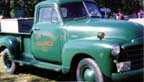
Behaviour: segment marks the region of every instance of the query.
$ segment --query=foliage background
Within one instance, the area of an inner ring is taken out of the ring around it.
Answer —
[[[33,17],[34,9],[35,4],[43,0],[0,0],[0,15],[2,15],[2,16],[7,18],[11,17],[15,17],[15,12],[18,10],[24,10],[25,14],[25,17]],[[131,15],[129,14],[135,13],[140,9],[144,9],[144,0],[96,0],[97,2],[100,6],[101,7],[106,7],[112,9],[113,12],[117,12],[118,9],[120,9],[125,13],[123,14]]]
[[[0,15],[3,15],[5,17],[15,17],[15,14],[16,10],[21,10],[22,8],[25,12],[25,16],[27,17],[29,17],[33,16],[34,8],[35,4],[39,1],[37,0],[0,0]]]

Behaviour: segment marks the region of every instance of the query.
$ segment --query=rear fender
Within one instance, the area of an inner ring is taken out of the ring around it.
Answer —
[[[13,60],[19,57],[20,49],[20,42],[16,39],[17,38],[12,36],[8,36],[6,37],[2,37],[0,40],[0,52],[4,50],[3,49],[7,48],[7,50],[8,48],[11,54],[11,59],[13,59]]]

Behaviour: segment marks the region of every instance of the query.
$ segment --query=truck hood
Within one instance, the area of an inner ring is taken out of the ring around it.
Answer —
[[[82,19],[70,21],[68,21],[64,23],[64,27],[65,27],[69,34],[67,35],[69,35],[69,39],[79,39],[91,37],[97,37],[98,33],[103,32],[105,33],[105,39],[108,38],[115,39],[113,38],[121,39],[126,41],[130,41],[138,38],[142,38],[143,36],[144,31],[144,27],[142,25],[138,24],[125,21],[121,21],[105,19],[98,19],[92,18],[90,19]]]

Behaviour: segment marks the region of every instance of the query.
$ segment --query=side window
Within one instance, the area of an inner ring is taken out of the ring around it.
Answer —
[[[58,20],[58,16],[56,10],[52,7],[42,7],[41,9],[40,7],[39,14],[38,23],[51,23],[59,21]]]
[[[58,15],[55,9],[53,7],[52,16],[52,22],[58,22]]]
[[[39,12],[39,16],[38,23],[51,23],[51,17],[52,13],[51,15],[52,9],[51,7],[43,7],[41,8],[40,8]]]
[[[62,15],[65,19],[67,16],[67,12],[68,14],[67,8],[61,8],[62,14]]]

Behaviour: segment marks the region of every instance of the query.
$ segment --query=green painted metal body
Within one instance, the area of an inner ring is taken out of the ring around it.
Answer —
[[[139,45],[143,45],[144,36],[143,38],[144,27],[138,24],[133,23],[124,21],[109,20],[105,19],[91,18],[90,17],[86,18],[82,18],[71,20],[67,20],[67,21],[62,19],[59,7],[59,5],[67,3],[78,2],[82,1],[80,0],[49,0],[41,2],[36,6],[36,7],[34,22],[32,30],[32,33],[25,35],[27,34],[16,34],[0,33],[0,46],[2,47],[6,47],[12,51],[13,53],[12,57],[15,62],[31,65],[38,67],[56,71],[61,71],[64,73],[68,73],[70,70],[72,62],[73,61],[77,59],[77,57],[83,57],[81,58],[88,57],[93,58],[98,64],[99,65],[102,72],[105,76],[114,80],[124,79],[121,77],[124,76],[135,75],[143,72],[143,70],[141,71],[132,72],[119,74],[120,73],[113,73],[113,69],[115,68],[113,61],[112,54],[112,48],[114,44],[118,44],[120,45],[122,49],[124,49],[131,46]],[[52,5],[57,6],[56,9],[58,13],[59,21],[60,22],[54,23],[37,23],[38,19],[38,9],[41,7],[50,6]],[[96,36],[101,32],[105,32],[105,36],[102,40]]]

